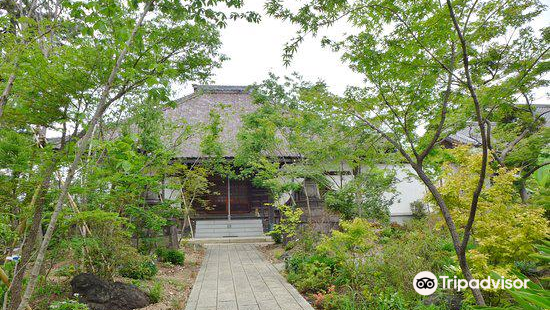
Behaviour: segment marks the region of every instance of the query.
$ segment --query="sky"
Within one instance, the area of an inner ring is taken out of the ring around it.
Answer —
[[[264,0],[248,0],[243,10],[260,12],[263,20],[259,23],[249,23],[243,20],[229,22],[227,27],[221,30],[222,46],[221,52],[230,58],[222,64],[221,68],[215,70],[212,78],[213,84],[224,85],[248,85],[261,82],[272,72],[279,76],[291,75],[293,72],[297,72],[309,81],[323,80],[332,92],[342,94],[348,85],[359,86],[364,84],[362,76],[354,72],[345,64],[340,61],[341,54],[333,52],[327,48],[320,47],[320,37],[314,38],[310,36],[302,43],[290,66],[285,68],[282,59],[282,52],[284,44],[294,36],[297,28],[285,22],[266,16],[263,10]],[[330,30],[321,33],[331,37],[340,36],[353,30],[345,21],[334,25]],[[550,10],[547,9],[533,24],[537,28],[550,25]],[[192,92],[192,83],[176,87],[175,97],[181,97]],[[548,95],[549,89],[536,91],[536,103],[550,103]],[[550,6],[550,0],[542,0],[546,5]]]
[[[249,0],[243,9],[247,11],[261,12],[262,18],[261,23],[252,23],[242,20],[229,22],[227,27],[221,30],[222,47],[221,52],[230,58],[222,64],[221,68],[214,71],[213,83],[221,85],[248,85],[260,82],[268,77],[268,73],[272,72],[279,76],[291,75],[294,71],[300,74],[307,80],[316,81],[322,78],[333,92],[342,93],[348,85],[362,85],[362,76],[355,73],[340,61],[341,54],[335,53],[326,48],[320,46],[320,37],[314,38],[310,36],[302,43],[290,66],[285,67],[282,60],[283,45],[295,35],[297,28],[285,22],[266,16],[263,11],[264,0]],[[338,36],[351,30],[345,23],[334,24],[330,31],[324,31],[323,35]],[[185,95],[193,91],[190,83],[184,87],[179,87],[177,95]]]

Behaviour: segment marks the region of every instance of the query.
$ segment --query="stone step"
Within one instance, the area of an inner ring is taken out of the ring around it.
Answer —
[[[232,222],[223,221],[225,222],[211,223],[204,223],[197,221],[197,225],[204,225],[209,226],[209,225],[213,226],[217,226],[222,225],[220,226],[229,225],[237,226],[239,225],[248,226],[250,225],[259,226],[263,225],[261,221],[241,222],[236,222],[230,221]]]
[[[201,234],[196,234],[195,237],[196,239],[209,238],[219,238],[238,237],[262,237],[265,235],[256,233],[252,233],[228,234],[206,233],[203,233]]]
[[[223,231],[227,230],[236,231],[260,231],[264,232],[262,227],[233,227],[219,226],[211,227],[213,226],[209,226],[207,227],[197,227],[196,230],[199,231]]]
[[[223,238],[217,237],[207,238],[198,238],[190,239],[188,242],[192,244],[208,244],[231,243],[273,243],[272,238],[268,236],[258,236],[254,237],[229,237]]]
[[[245,223],[243,224],[254,223],[262,223],[262,219],[233,219],[230,221],[226,219],[216,219],[212,220],[196,220],[197,224],[201,223],[202,224],[228,224],[226,223],[238,224]]]
[[[260,227],[199,227],[195,230],[200,231],[223,231],[227,230],[236,231],[262,231],[264,230]]]
[[[212,238],[235,237],[263,237],[263,227],[261,219],[238,219],[229,221],[225,219],[221,219],[217,220],[196,220],[195,238]]]
[[[229,229],[225,228],[227,229],[201,229],[197,230],[197,233],[203,233],[201,232],[210,233],[219,233],[232,232],[236,233],[241,232],[245,233],[250,232],[250,233],[255,232],[262,234],[263,234],[263,230],[259,229]]]

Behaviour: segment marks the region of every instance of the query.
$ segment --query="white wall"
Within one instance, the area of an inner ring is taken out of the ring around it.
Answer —
[[[378,167],[382,169],[395,171],[396,183],[395,185],[397,194],[390,209],[391,220],[400,223],[411,217],[412,213],[410,207],[410,203],[423,198],[427,194],[427,189],[421,181],[417,177],[413,169],[408,165],[378,165]],[[340,183],[342,180],[344,185],[353,178],[351,175],[343,175],[341,180],[339,176],[328,176],[331,186],[334,190],[342,186]]]
[[[180,198],[181,192],[178,190],[173,189],[168,186],[165,186],[163,190],[164,199],[176,199]],[[177,184],[182,181],[177,177],[167,177],[164,181],[165,185],[168,184]],[[181,203],[175,203],[171,206],[178,208],[180,207]]]
[[[424,184],[420,181],[411,167],[407,165],[400,166],[392,165],[379,165],[380,168],[385,169],[390,169],[395,171],[396,181],[396,186],[397,195],[392,206],[390,208],[390,213],[392,221],[401,222],[412,215],[410,207],[410,203],[423,198],[427,194],[427,189]]]

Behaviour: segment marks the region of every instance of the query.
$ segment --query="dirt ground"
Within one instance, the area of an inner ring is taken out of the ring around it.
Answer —
[[[161,283],[162,287],[162,296],[160,302],[138,309],[141,310],[180,310],[184,308],[192,287],[201,265],[205,253],[204,248],[197,246],[187,246],[183,249],[186,254],[185,262],[184,266],[180,266],[158,263],[159,271],[154,279],[140,282],[140,288],[147,292],[151,288],[157,283]]]
[[[181,248],[185,253],[185,261],[183,266],[172,265],[159,262],[157,263],[158,271],[157,275],[151,280],[134,280],[127,278],[117,277],[113,280],[117,281],[134,284],[147,293],[158,283],[162,288],[160,301],[138,310],[180,310],[184,308],[192,287],[201,265],[205,252],[204,248],[200,246],[185,245]],[[37,286],[33,299],[31,303],[33,309],[37,309],[41,310],[48,309],[50,304],[55,301],[59,301],[69,299],[74,299],[71,293],[70,280],[73,276],[57,276],[56,271],[64,264],[59,264],[52,267],[47,282],[40,282]]]
[[[277,264],[284,263],[284,262],[281,256],[283,255],[285,251],[284,250],[280,244],[268,244],[264,245],[260,245],[258,248],[265,258],[273,264],[275,265]]]

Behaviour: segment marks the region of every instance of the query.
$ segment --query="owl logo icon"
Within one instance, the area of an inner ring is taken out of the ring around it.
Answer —
[[[430,289],[434,287],[435,285],[435,280],[427,277],[425,277],[416,280],[416,286],[420,289]]]
[[[416,292],[422,295],[427,296],[432,294],[436,291],[438,282],[436,276],[432,273],[428,271],[422,271],[415,276],[413,280],[413,286]]]

